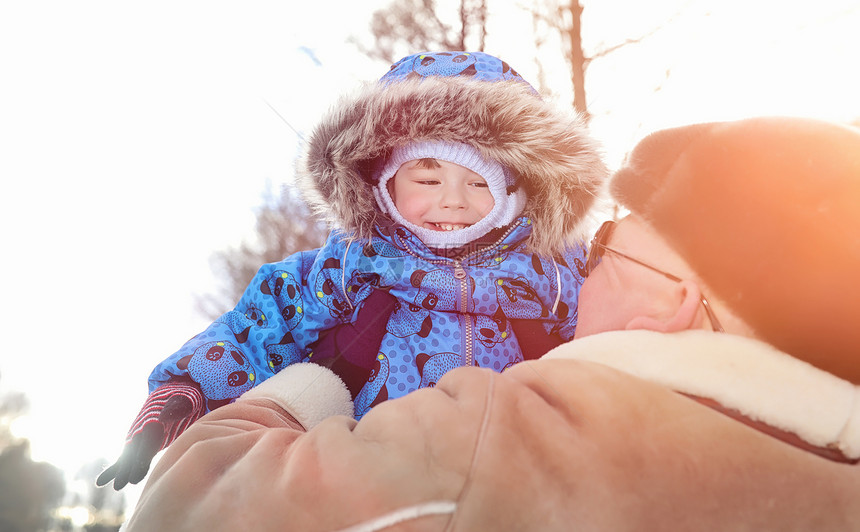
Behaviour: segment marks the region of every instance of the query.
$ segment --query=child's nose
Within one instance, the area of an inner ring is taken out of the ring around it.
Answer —
[[[447,208],[458,209],[465,208],[467,204],[465,192],[461,187],[455,186],[448,186],[443,188],[443,191],[441,203],[443,207]]]

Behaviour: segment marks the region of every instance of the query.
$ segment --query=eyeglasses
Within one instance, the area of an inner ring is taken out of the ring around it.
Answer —
[[[605,244],[609,239],[615,227],[615,222],[610,220],[603,223],[595,235],[591,243],[586,263],[586,276],[590,275],[600,263],[605,252],[608,251],[622,258],[626,259],[646,268],[661,275],[666,278],[675,282],[683,282],[682,278],[662,270],[610,247]],[[701,302],[706,312],[708,318],[715,332],[725,332],[704,295],[701,295]]]

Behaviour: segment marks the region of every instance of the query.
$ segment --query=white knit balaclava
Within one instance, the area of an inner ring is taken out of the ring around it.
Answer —
[[[496,228],[502,227],[512,222],[522,211],[526,202],[525,192],[515,184],[515,176],[498,162],[486,159],[474,148],[466,144],[436,141],[423,141],[395,148],[379,174],[374,194],[380,209],[398,223],[409,229],[429,247],[438,248],[459,247],[480,238]],[[387,187],[388,182],[403,164],[424,158],[433,158],[456,164],[468,169],[483,177],[494,200],[494,206],[486,216],[471,226],[462,229],[450,231],[436,231],[420,227],[406,220],[397,209]]]

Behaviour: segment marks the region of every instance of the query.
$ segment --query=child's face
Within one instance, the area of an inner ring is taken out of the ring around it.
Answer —
[[[494,205],[494,200],[484,179],[478,174],[457,164],[435,159],[420,159],[404,163],[389,182],[389,191],[397,209],[406,220],[420,227],[438,231],[446,231],[462,229],[477,222],[489,213]]]

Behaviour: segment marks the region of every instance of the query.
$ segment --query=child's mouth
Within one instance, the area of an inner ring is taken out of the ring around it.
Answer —
[[[463,229],[470,226],[467,224],[441,223],[427,222],[425,225],[430,229],[438,231],[451,231]]]

